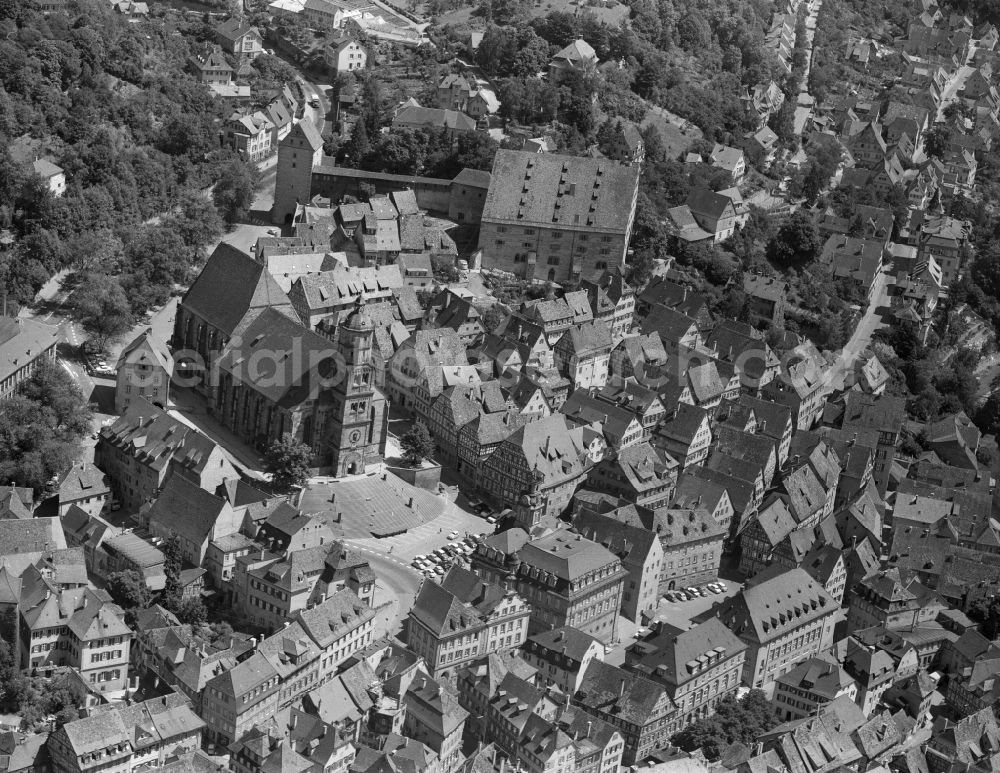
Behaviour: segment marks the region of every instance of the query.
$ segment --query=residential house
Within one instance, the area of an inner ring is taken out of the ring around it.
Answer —
[[[732,183],[737,183],[741,181],[746,172],[746,161],[742,150],[717,143],[713,147],[709,157],[711,166],[727,172],[731,177]]]
[[[610,326],[606,322],[596,321],[574,325],[565,332],[553,348],[554,363],[559,372],[570,380],[573,389],[586,389],[592,387],[603,387],[608,380],[611,350],[613,342]]]
[[[950,217],[937,217],[925,218],[921,224],[917,244],[919,257],[933,256],[941,268],[942,286],[946,288],[957,281],[963,269],[971,227],[969,222]]]
[[[868,642],[863,642],[853,637],[849,637],[842,659],[842,667],[854,681],[857,688],[856,702],[866,716],[871,716],[882,701],[883,696],[899,675],[896,662],[889,652]]]
[[[424,744],[437,753],[442,773],[450,773],[456,770],[463,760],[461,752],[464,724],[468,714],[460,705],[455,688],[445,681],[438,681],[418,674],[410,684],[402,699],[406,709],[402,734]]]
[[[118,359],[116,366],[115,411],[124,415],[135,397],[144,397],[157,408],[164,409],[169,405],[169,389],[174,370],[174,360],[165,342],[161,341],[149,328],[124,347]]]
[[[734,506],[725,485],[714,480],[700,479],[689,473],[682,473],[678,478],[676,487],[670,506],[674,508],[689,509],[704,509],[711,513],[713,517],[726,534],[730,534],[734,513]]]
[[[496,450],[485,459],[478,471],[477,481],[480,488],[500,505],[509,507],[517,503],[525,493],[537,490],[543,498],[545,515],[558,515],[567,507],[576,489],[582,485],[593,462],[589,457],[584,439],[587,428],[570,429],[563,414],[554,414],[548,417],[528,422],[516,428],[496,446]]]
[[[641,316],[646,316],[654,305],[660,305],[680,312],[696,321],[700,333],[706,333],[713,328],[713,319],[704,296],[691,290],[687,285],[682,285],[662,276],[653,278],[636,298],[636,309]]]
[[[243,512],[235,510],[227,500],[217,496],[184,477],[176,474],[168,478],[161,493],[149,508],[142,513],[142,520],[154,536],[168,539],[177,535],[183,558],[196,568],[202,566],[210,542],[236,533],[240,530],[243,520]]]
[[[771,276],[765,276],[760,274],[744,273],[742,280],[742,288],[747,298],[748,310],[752,320],[766,323],[773,326],[782,326],[784,321],[784,310],[786,301],[787,285],[784,281]]]
[[[94,692],[118,694],[126,688],[128,679],[129,650],[133,634],[124,621],[124,612],[112,600],[108,592],[83,586],[61,587],[38,571],[29,571],[22,574],[18,611],[19,665],[24,670],[46,674],[61,666],[69,666],[75,669],[84,683]]]
[[[215,28],[217,41],[224,51],[241,59],[254,59],[263,52],[263,38],[259,30],[236,16],[227,20]]]
[[[632,765],[644,760],[657,750],[665,747],[677,724],[675,720],[676,709],[669,697],[666,687],[645,677],[597,660],[591,660],[579,690],[572,698],[573,704],[583,711],[617,728],[625,741],[622,764]]]
[[[857,687],[854,681],[834,659],[822,657],[813,656],[775,679],[774,703],[779,717],[786,721],[805,718],[816,714],[818,708],[830,703],[840,696],[846,696],[852,700],[856,699]]]
[[[844,411],[842,422],[843,429],[849,431],[872,430],[878,432],[878,442],[873,463],[873,477],[880,495],[884,496],[888,487],[890,471],[895,457],[895,449],[899,441],[905,416],[905,412],[902,398],[884,395],[877,397],[863,393],[851,392],[845,396]]]
[[[712,192],[709,188],[698,188],[691,190],[685,205],[690,211],[698,225],[711,235],[712,243],[718,243],[726,240],[734,233],[737,227],[737,215],[733,199],[721,193]]]
[[[584,429],[589,429],[602,434],[610,453],[618,451],[642,441],[644,432],[639,417],[621,406],[598,399],[593,391],[577,390],[569,396],[559,410],[574,426]]]
[[[272,153],[274,149],[272,142],[275,138],[276,125],[267,114],[262,111],[248,113],[238,112],[232,114],[225,125],[225,133],[227,144],[247,161],[254,162],[261,161]]]
[[[34,173],[43,180],[48,190],[56,197],[64,195],[66,188],[66,178],[65,171],[60,167],[45,158],[33,160],[32,166]]]
[[[437,87],[437,107],[461,111],[473,118],[478,119],[494,114],[499,110],[500,104],[495,92],[489,82],[475,75],[471,71],[464,73],[450,73],[442,78]]]
[[[681,471],[705,463],[712,440],[711,421],[709,411],[683,402],[677,404],[675,412],[670,416],[656,429],[650,442],[655,447],[663,450],[679,463]]]
[[[565,694],[571,696],[579,690],[590,662],[604,659],[605,645],[598,639],[572,626],[563,626],[531,635],[522,645],[522,658],[537,670],[537,678],[546,684],[557,688]]]
[[[692,626],[685,630],[661,621],[655,624],[652,631],[627,648],[625,665],[627,669],[666,686],[667,692],[677,711],[674,721],[681,728],[712,714],[719,701],[736,696],[739,687],[747,646],[718,620],[713,618]]]
[[[871,301],[877,279],[882,270],[884,253],[883,245],[878,241],[834,234],[827,239],[820,254],[819,259],[829,266],[836,279],[845,279],[856,286],[861,297],[865,299],[865,303]]]
[[[607,320],[607,316],[611,317],[612,338],[617,341],[627,335],[632,329],[635,312],[635,289],[625,280],[622,268],[619,266],[606,269],[594,278],[583,278],[580,286],[587,294],[594,318]]]
[[[591,45],[581,38],[577,38],[554,55],[549,64],[549,78],[552,83],[557,83],[563,74],[574,71],[588,73],[595,69],[599,60],[595,51]]]
[[[234,69],[229,65],[220,47],[216,46],[210,46],[188,59],[188,68],[199,81],[208,85],[217,84],[223,85],[228,84],[233,80]]]
[[[85,461],[72,463],[66,471],[56,476],[56,487],[58,503],[58,513],[60,517],[65,516],[72,507],[76,506],[91,516],[100,515],[108,501],[110,490],[107,476],[93,464]],[[15,502],[20,503],[17,498],[13,497]],[[31,517],[30,513],[25,517]]]
[[[365,69],[367,63],[368,55],[366,48],[356,36],[345,30],[337,30],[327,43],[323,50],[323,56],[331,76],[335,77],[341,73]]]
[[[616,507],[600,507],[605,514],[619,522],[652,532],[659,537],[663,554],[659,584],[659,592],[664,593],[670,590],[704,584],[717,578],[725,532],[707,509],[699,507],[691,508],[659,508],[652,510],[631,505]]]
[[[398,110],[392,120],[392,127],[397,128],[424,129],[446,133],[450,138],[455,139],[461,134],[472,133],[478,131],[476,121],[467,115],[458,111],[447,109],[423,107],[419,105],[407,105]]]
[[[667,505],[674,495],[679,465],[674,459],[664,452],[643,441],[620,449],[614,454],[608,456],[592,468],[588,474],[588,483],[596,489],[644,507],[654,508]]]

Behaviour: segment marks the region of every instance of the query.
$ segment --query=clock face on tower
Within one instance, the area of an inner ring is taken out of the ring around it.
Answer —
[[[357,444],[361,437],[361,433],[356,430],[350,433],[349,439],[352,444]]]

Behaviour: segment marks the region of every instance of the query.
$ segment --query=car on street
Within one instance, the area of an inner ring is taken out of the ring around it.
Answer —
[[[497,522],[497,518],[495,515],[491,515],[485,518],[487,523],[494,524]]]
[[[453,530],[448,535],[448,539],[451,540],[455,540],[459,537],[459,533],[458,532]]]

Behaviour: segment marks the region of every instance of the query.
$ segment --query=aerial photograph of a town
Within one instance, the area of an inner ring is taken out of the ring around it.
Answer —
[[[0,0],[0,773],[1000,773],[1000,0]]]

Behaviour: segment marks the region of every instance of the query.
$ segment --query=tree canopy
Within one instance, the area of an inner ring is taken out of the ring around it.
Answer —
[[[701,749],[709,760],[718,759],[723,749],[730,744],[739,743],[751,746],[758,737],[778,724],[773,705],[761,690],[753,689],[738,701],[731,697],[725,698],[715,706],[715,713],[692,723],[674,735],[670,741],[688,753]]]
[[[0,412],[0,483],[30,487],[38,491],[42,490],[51,478],[66,471],[80,454],[80,441],[91,429],[91,412],[82,395],[66,372],[52,362],[42,360],[33,376],[23,384],[19,392],[4,402],[4,410]]]
[[[307,480],[313,453],[311,448],[295,439],[291,434],[286,434],[281,438],[276,440],[268,447],[265,459],[265,468],[272,476],[271,483],[277,491],[287,491],[296,486],[302,486]]]
[[[434,453],[435,444],[426,425],[417,419],[412,426],[399,440],[401,450],[405,461],[413,467],[418,467]]]

